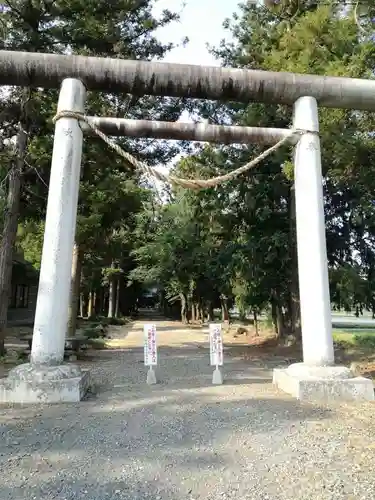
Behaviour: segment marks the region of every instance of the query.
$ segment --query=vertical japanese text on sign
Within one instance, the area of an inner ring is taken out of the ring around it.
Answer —
[[[223,366],[223,346],[222,339],[221,324],[210,324],[210,364],[213,366]]]
[[[152,366],[157,365],[157,356],[156,333],[156,325],[144,325],[144,364],[147,366]]]

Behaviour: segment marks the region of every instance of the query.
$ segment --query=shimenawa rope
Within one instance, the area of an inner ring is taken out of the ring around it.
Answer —
[[[140,170],[144,173],[150,175],[163,182],[170,183],[189,189],[196,190],[214,187],[225,182],[232,180],[254,167],[265,158],[278,149],[295,135],[301,135],[303,132],[299,130],[291,130],[290,133],[275,144],[266,150],[257,157],[244,165],[226,174],[208,179],[185,179],[171,175],[167,175],[162,173],[142,162],[138,160],[130,154],[122,149],[119,145],[102,132],[97,126],[92,123],[88,117],[81,113],[70,111],[62,111],[56,114],[53,120],[54,123],[61,118],[73,118],[85,123],[110,147],[115,151],[135,168]]]

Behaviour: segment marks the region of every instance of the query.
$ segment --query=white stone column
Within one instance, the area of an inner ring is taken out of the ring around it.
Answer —
[[[56,121],[49,189],[44,240],[34,327],[31,356],[31,364],[38,364],[57,365],[63,362],[66,326],[70,289],[72,258],[76,221],[80,174],[83,135],[78,120],[71,118],[61,118]],[[81,80],[71,79],[65,79],[62,84],[58,104],[58,111],[71,111],[84,112],[86,90]]]
[[[302,401],[331,403],[333,401],[353,401],[374,400],[374,390],[372,381],[362,377],[356,377],[346,366],[334,366],[334,358],[326,244],[320,145],[319,135],[318,108],[314,97],[302,97],[295,102],[293,127],[303,132],[296,146],[295,155],[295,190],[298,263],[303,353],[303,363],[295,363],[286,368],[273,369],[273,382],[277,388],[290,394]]]
[[[329,366],[334,364],[334,357],[329,288],[324,210],[319,130],[318,109],[316,100],[312,97],[302,97],[295,102],[293,127],[305,131],[296,146],[295,155],[295,189],[299,286],[300,296],[301,318],[304,364],[314,366]]]

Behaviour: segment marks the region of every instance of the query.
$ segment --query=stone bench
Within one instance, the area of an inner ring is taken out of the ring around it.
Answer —
[[[72,351],[74,356],[70,356],[71,360],[75,355],[75,359],[83,349],[83,346],[89,344],[89,339],[84,336],[76,336],[70,337],[65,338],[65,351]],[[27,341],[29,349],[31,352],[32,345],[32,341],[33,335],[31,334],[20,337],[20,340]]]

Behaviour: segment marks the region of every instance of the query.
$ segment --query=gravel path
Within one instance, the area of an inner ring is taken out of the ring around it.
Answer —
[[[375,499],[375,441],[373,405],[368,403],[357,406],[344,405],[328,408],[302,404],[274,390],[270,382],[273,365],[260,360],[249,363],[230,356],[226,357],[224,386],[212,386],[208,352],[203,343],[200,347],[175,343],[176,333],[167,328],[162,334],[164,345],[170,335],[172,347],[164,347],[159,352],[160,363],[158,371],[160,384],[150,387],[145,384],[146,371],[143,365],[142,335],[139,323],[128,335],[129,349],[121,351],[99,352],[100,361],[93,363],[93,373],[98,386],[96,394],[76,405],[0,409],[0,500],[71,500],[76,499],[105,500],[109,499],[198,500],[250,499],[259,500],[339,500],[343,499],[370,500]]]

